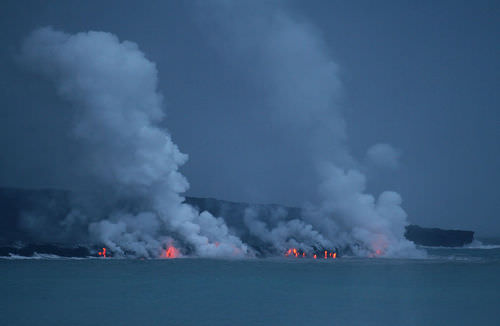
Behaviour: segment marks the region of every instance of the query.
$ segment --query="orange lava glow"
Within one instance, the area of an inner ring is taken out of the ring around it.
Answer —
[[[102,251],[100,251],[99,250],[98,255],[103,257],[105,258],[107,257],[106,252],[106,248],[102,248]]]
[[[376,257],[385,255],[386,251],[388,247],[388,241],[385,236],[381,235],[378,235],[372,240],[371,245],[372,252],[369,255],[369,257]]]
[[[164,258],[170,259],[177,258],[180,256],[179,250],[173,246],[169,246],[168,248],[163,251],[161,257]]]
[[[373,258],[383,255],[383,251],[380,249],[376,249],[375,252],[373,252],[367,256],[370,258]]]
[[[291,248],[287,250],[284,255],[288,257],[289,256],[293,256],[297,258],[300,257],[305,257],[305,252],[303,252],[295,248]]]
[[[293,248],[289,248],[291,249],[286,250],[284,254],[285,257],[289,257],[302,258],[308,257],[308,256],[306,252],[301,249]],[[325,250],[325,251],[320,254],[320,255],[324,255],[324,259],[329,259],[327,258],[336,259],[337,257],[337,253],[333,251],[331,251]],[[318,254],[314,253],[309,257],[313,257],[311,258],[316,259],[318,258]]]

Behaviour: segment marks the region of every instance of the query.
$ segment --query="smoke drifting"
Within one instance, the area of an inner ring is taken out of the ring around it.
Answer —
[[[303,217],[311,230],[320,230],[328,241],[339,246],[350,246],[358,255],[417,256],[423,254],[403,237],[407,215],[401,206],[402,200],[398,193],[385,191],[375,200],[374,196],[366,193],[366,178],[359,170],[359,165],[347,150],[345,122],[338,102],[341,95],[341,84],[337,65],[332,59],[319,33],[302,19],[291,14],[282,3],[267,4],[257,7],[244,2],[214,1],[199,3],[199,20],[206,31],[216,50],[237,68],[246,72],[250,71],[255,87],[263,86],[266,105],[265,113],[303,156],[311,158],[309,163],[317,172],[319,202],[310,206]],[[283,244],[282,229],[292,232],[293,226],[282,224],[274,230],[267,230],[266,225],[252,219],[250,214],[246,221],[253,233],[279,245]],[[387,144],[378,144],[369,151],[369,157],[378,163],[393,166],[397,165],[397,153]]]
[[[144,256],[158,256],[163,245],[174,240],[183,242],[193,248],[195,256],[248,255],[248,248],[236,237],[231,234],[223,220],[204,212],[200,213],[192,207],[183,203],[184,199],[180,194],[188,189],[188,182],[177,170],[187,159],[187,155],[181,153],[168,134],[156,125],[165,117],[162,110],[162,97],[157,91],[157,71],[155,65],[147,60],[136,44],[128,41],[120,42],[116,36],[102,32],[90,32],[71,35],[48,28],[42,28],[33,32],[24,43],[22,50],[22,60],[33,69],[55,82],[58,94],[68,102],[68,110],[72,110],[73,124],[70,137],[74,138],[78,147],[76,151],[79,173],[88,179],[92,189],[101,195],[100,202],[110,201],[115,203],[133,201],[147,202],[149,210],[132,213],[125,211],[113,211],[106,216],[81,216],[77,219],[88,224],[88,230],[91,241],[103,243],[118,254],[129,253]],[[67,228],[71,228],[77,213],[72,213],[62,222]]]
[[[386,168],[395,169],[399,167],[399,162],[400,152],[388,144],[383,143],[379,143],[370,147],[367,151],[366,155],[369,162],[374,164],[379,167]]]
[[[263,221],[258,217],[262,215],[255,208],[249,207],[244,211],[244,219],[245,225],[248,229],[250,234],[257,237],[266,243],[271,244],[273,248],[279,252],[284,252],[290,248],[296,248],[306,252],[311,252],[319,248],[333,248],[333,243],[324,238],[319,232],[314,229],[312,225],[308,224],[301,220],[297,219],[287,219],[287,212],[282,209],[278,209],[274,210],[267,221]]]
[[[351,169],[346,171],[332,164],[326,164],[320,171],[324,180],[319,187],[322,203],[319,208],[311,208],[307,216],[316,225],[327,232],[328,238],[334,238],[342,244],[360,244],[350,247],[358,255],[369,256],[375,253],[390,257],[417,257],[423,254],[415,248],[414,244],[404,238],[405,227],[408,223],[406,219],[407,215],[401,206],[402,200],[398,193],[391,191],[385,191],[376,199],[371,195],[366,193],[366,177],[357,170]]]
[[[345,123],[338,101],[341,87],[337,64],[332,60],[322,40],[311,26],[296,20],[279,5],[263,6],[249,11],[245,3],[216,2],[199,4],[203,24],[211,25],[217,33],[207,35],[217,50],[238,68],[237,62],[246,62],[243,71],[264,94],[262,114],[276,126],[275,132],[292,145],[309,167],[314,167],[316,177],[308,179],[306,184],[315,184],[318,199],[306,207],[298,218],[287,216],[287,212],[278,210],[264,219],[256,209],[249,208],[245,211],[241,230],[230,229],[224,220],[185,203],[182,195],[190,186],[178,169],[188,160],[173,142],[171,136],[157,125],[164,120],[162,97],[157,90],[157,68],[144,55],[135,43],[122,41],[110,33],[98,32],[68,34],[48,28],[37,29],[26,40],[22,48],[22,61],[33,70],[54,82],[59,96],[66,101],[72,122],[68,136],[74,141],[75,167],[91,195],[76,198],[68,215],[56,225],[61,238],[77,235],[94,244],[105,244],[114,254],[150,257],[159,257],[163,249],[173,244],[186,254],[206,257],[223,256],[253,256],[255,251],[235,234],[247,233],[272,247],[272,252],[279,253],[291,247],[311,251],[321,248],[347,248],[356,255],[397,257],[422,255],[403,236],[406,217],[399,194],[387,190],[376,198],[366,192],[366,179],[347,149]],[[368,152],[372,160],[394,163],[397,157],[378,145]],[[37,227],[50,222],[39,216],[28,216],[25,224]]]

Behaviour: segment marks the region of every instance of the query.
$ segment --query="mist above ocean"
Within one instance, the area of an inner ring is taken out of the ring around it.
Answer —
[[[52,81],[59,97],[68,103],[68,111],[72,112],[62,137],[68,141],[68,153],[59,153],[74,160],[73,170],[69,172],[70,190],[85,190],[86,196],[79,195],[68,201],[69,208],[63,217],[45,216],[36,211],[22,214],[23,228],[36,237],[55,242],[81,241],[96,245],[103,244],[116,255],[154,258],[160,256],[165,247],[175,246],[181,253],[204,257],[253,257],[257,252],[224,220],[232,216],[214,216],[210,212],[199,210],[185,201],[184,196],[190,185],[180,170],[189,157],[178,148],[164,126],[163,96],[158,90],[158,72],[154,62],[149,61],[136,43],[120,40],[115,34],[93,31],[70,34],[46,26],[35,30],[24,40],[19,61],[34,72]],[[291,220],[285,212],[275,211],[264,221],[256,210],[246,209],[243,220],[245,231],[280,252],[292,247],[310,253],[317,248],[347,248],[359,256],[420,257],[424,254],[403,236],[408,220],[402,205],[402,198],[396,191],[383,191],[375,195],[368,193],[366,176],[345,145],[345,124],[339,107],[335,102],[340,84],[336,64],[323,49],[321,38],[289,17],[280,15],[276,21],[279,27],[269,40],[256,37],[260,55],[273,63],[276,55],[287,57],[290,47],[309,59],[306,71],[297,71],[296,60],[303,60],[292,56],[287,64],[270,75],[276,97],[271,99],[274,107],[268,118],[302,133],[309,139],[300,152],[311,160],[317,178],[315,202],[307,202],[303,214]],[[374,144],[367,155],[374,161],[382,161],[396,167],[399,153],[388,144]],[[297,83],[282,80],[282,73],[293,78],[297,72],[309,77]],[[289,32],[307,38],[302,46],[287,39]],[[207,11],[243,10],[221,3]],[[271,49],[267,47],[283,41],[284,48]],[[314,106],[303,100],[311,97],[316,99]],[[239,37],[230,34],[233,43],[239,44]],[[265,23],[264,28],[275,29],[274,24]],[[251,24],[261,24],[259,19]],[[291,100],[289,94],[297,94]]]
[[[217,259],[135,260],[124,259],[0,259],[0,324],[8,326],[67,325],[319,325],[499,325],[498,305],[500,298],[500,249],[491,246],[490,249],[429,249],[428,260],[347,258],[326,261],[300,260],[282,258],[233,260]]]

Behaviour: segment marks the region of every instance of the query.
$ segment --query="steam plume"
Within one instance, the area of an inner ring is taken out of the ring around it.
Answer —
[[[315,230],[320,230],[330,243],[342,245],[350,244],[356,254],[365,255],[378,254],[387,256],[420,255],[413,244],[404,239],[403,234],[407,216],[401,206],[401,197],[396,192],[383,192],[376,201],[372,195],[366,193],[366,178],[359,170],[359,165],[347,150],[345,124],[338,101],[341,89],[338,66],[332,59],[325,44],[317,31],[301,17],[293,16],[281,2],[254,6],[247,2],[213,1],[199,3],[199,19],[205,28],[215,48],[238,69],[250,73],[255,86],[265,85],[267,116],[283,128],[283,132],[294,145],[300,148],[298,152],[311,158],[312,164],[317,167],[319,203],[310,207],[304,218]],[[275,232],[267,230],[265,225],[248,217],[247,224],[253,233],[267,239]],[[386,154],[376,151],[377,159]],[[281,243],[280,237],[272,237],[277,243]],[[239,62],[244,62],[245,66],[239,66]]]
[[[135,43],[124,41],[109,33],[92,32],[70,35],[47,27],[33,32],[24,43],[21,56],[26,64],[54,82],[58,93],[68,104],[74,124],[70,127],[70,137],[74,138],[77,169],[94,192],[99,193],[98,205],[108,209],[89,209],[95,205],[75,206],[59,226],[71,235],[75,228],[84,228],[91,242],[104,244],[117,254],[157,257],[164,246],[174,242],[191,253],[201,256],[252,255],[251,251],[227,226],[223,219],[198,210],[184,202],[182,195],[190,186],[178,169],[188,159],[176,146],[167,132],[157,126],[164,118],[161,95],[157,91],[157,71],[155,65],[146,58]],[[400,195],[390,191],[383,192],[378,198],[366,193],[366,178],[359,170],[359,165],[347,150],[345,124],[338,101],[341,87],[337,64],[331,59],[326,46],[312,26],[294,19],[281,5],[265,5],[249,11],[246,3],[211,2],[199,4],[203,14],[203,23],[215,26],[216,35],[209,35],[220,50],[232,62],[244,61],[253,68],[244,67],[256,84],[266,87],[265,113],[294,144],[302,156],[310,158],[310,164],[316,167],[318,200],[303,211],[301,219],[291,219],[279,213],[273,221],[262,221],[256,211],[249,209],[245,212],[244,223],[250,234],[273,246],[278,251],[292,246],[307,250],[319,247],[349,247],[357,255],[416,256],[421,254],[402,236],[407,222]],[[383,162],[388,151],[373,150],[376,159]]]
[[[374,164],[380,167],[393,169],[398,168],[399,162],[400,152],[388,144],[383,143],[379,143],[370,147],[367,151],[366,155],[369,162]]]
[[[174,240],[183,242],[199,256],[242,255],[248,254],[248,248],[229,231],[223,220],[205,212],[200,213],[192,207],[184,203],[181,194],[189,188],[188,182],[178,169],[187,159],[187,155],[180,152],[168,133],[156,126],[165,117],[162,108],[162,97],[157,91],[157,70],[154,64],[147,60],[136,44],[128,41],[120,42],[117,37],[109,33],[99,32],[80,33],[72,35],[49,28],[43,28],[34,31],[25,41],[22,50],[22,60],[34,70],[54,81],[59,95],[68,102],[68,110],[72,110],[73,122],[71,133],[77,144],[77,158],[79,173],[88,179],[94,190],[100,190],[104,196],[103,200],[123,201],[140,199],[148,203],[146,209],[131,213],[126,211],[114,210],[105,216],[99,215],[81,217],[77,220],[87,220],[91,241],[103,243],[118,253],[129,253],[145,256],[158,256],[163,245]],[[66,227],[71,227],[77,213],[72,213],[64,222]]]
[[[245,210],[244,217],[244,222],[250,233],[265,242],[271,244],[273,248],[279,252],[283,252],[290,248],[296,248],[310,253],[318,248],[332,248],[333,244],[322,236],[318,231],[314,229],[312,225],[305,223],[303,220],[297,219],[286,220],[286,212],[282,209],[278,209],[273,212],[269,221],[262,221],[259,217],[259,211],[254,208],[250,207]]]

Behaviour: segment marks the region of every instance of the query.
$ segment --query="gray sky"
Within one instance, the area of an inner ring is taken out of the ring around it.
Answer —
[[[136,42],[149,59],[157,64],[161,92],[165,95],[166,125],[179,147],[191,157],[182,170],[191,184],[190,195],[207,196],[231,200],[299,205],[316,197],[316,176],[309,152],[304,151],[307,132],[287,133],[286,123],[279,123],[267,114],[271,106],[289,105],[301,100],[291,87],[273,88],[268,76],[275,76],[245,46],[259,43],[259,35],[266,35],[265,24],[254,26],[254,22],[276,9],[276,3],[262,1],[258,7],[240,9],[247,21],[228,16],[222,32],[236,30],[232,35],[221,34],[221,28],[211,23],[212,13],[192,2],[154,2],[111,1],[104,4],[100,1],[3,1],[0,10],[0,35],[3,45],[0,49],[0,147],[0,185],[38,187],[72,187],[74,173],[68,150],[69,142],[63,137],[71,120],[64,108],[68,105],[58,98],[51,83],[27,71],[15,59],[22,41],[35,28],[49,25],[69,33],[91,30],[112,32],[121,39]],[[375,194],[387,189],[399,191],[410,221],[426,226],[473,229],[484,235],[500,235],[499,202],[500,130],[500,80],[500,3],[491,1],[403,3],[399,1],[379,3],[369,2],[318,1],[314,2],[287,2],[284,6],[294,23],[305,26],[319,40],[324,51],[335,63],[341,86],[335,92],[335,106],[345,121],[345,146],[368,178],[368,190]],[[396,149],[399,162],[387,161],[388,151],[382,151],[385,160],[368,159],[378,152],[371,147],[377,143],[389,143]],[[283,100],[272,100],[276,90],[290,93],[290,104]]]

